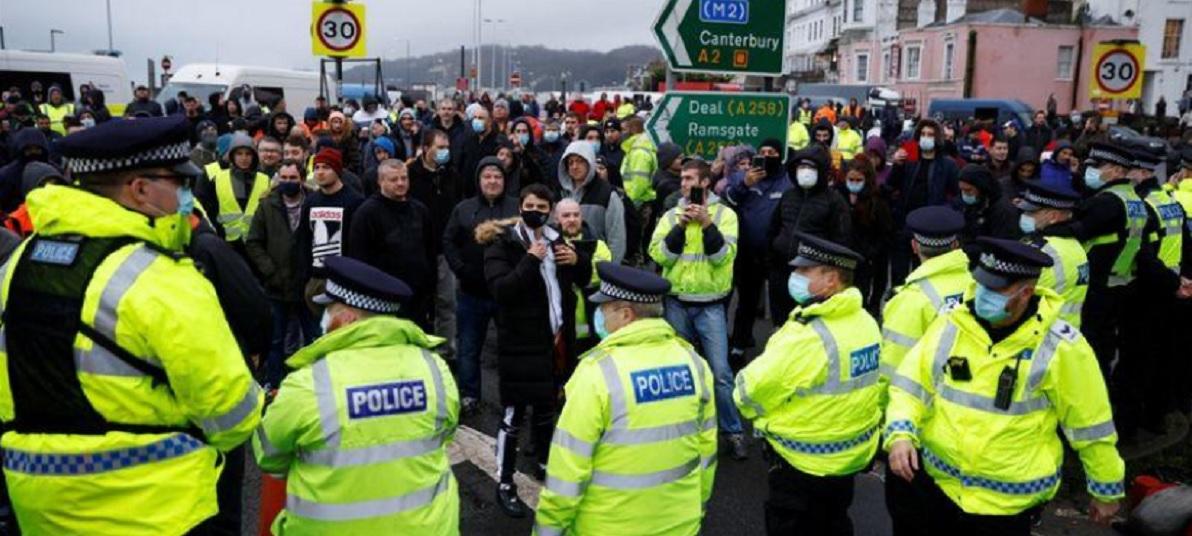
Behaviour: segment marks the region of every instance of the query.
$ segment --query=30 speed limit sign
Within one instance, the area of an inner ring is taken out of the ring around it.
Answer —
[[[312,22],[311,26],[313,54],[318,56],[361,57],[366,54],[365,45],[364,6],[360,4],[317,2],[312,3]]]
[[[1136,99],[1141,97],[1142,78],[1144,66],[1145,48],[1138,44],[1101,43],[1094,48],[1090,86],[1090,96],[1094,98],[1125,99]]]

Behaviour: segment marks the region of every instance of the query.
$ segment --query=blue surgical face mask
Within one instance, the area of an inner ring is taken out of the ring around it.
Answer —
[[[189,216],[194,210],[195,199],[191,188],[187,187],[181,187],[177,190],[178,210],[179,214],[185,216]]]
[[[530,140],[530,135],[527,133],[518,133],[518,138],[519,144],[524,147],[528,145]]]
[[[607,338],[609,334],[605,325],[605,319],[602,308],[603,307],[597,306],[593,319],[594,329],[598,337],[601,339]]]
[[[974,308],[977,315],[988,322],[996,323],[1006,320],[1010,315],[1007,306],[1011,298],[998,292],[988,288],[978,283],[976,290]]]
[[[1036,220],[1031,214],[1023,213],[1020,217],[1019,226],[1024,234],[1030,234],[1036,232]]]
[[[486,125],[484,119],[474,118],[471,122],[472,129],[476,133],[480,133],[485,131]]]
[[[962,195],[961,195],[963,203],[970,206],[977,204],[979,200],[979,196],[967,194],[962,192]]]
[[[451,156],[449,148],[442,148],[435,151],[434,159],[437,164],[441,165],[445,164],[449,162]]]
[[[809,291],[810,280],[805,276],[793,271],[788,280],[788,291],[792,298],[801,305],[810,302],[815,296]]]
[[[1104,185],[1104,182],[1101,177],[1101,169],[1090,166],[1086,168],[1084,176],[1084,182],[1089,188],[1098,189]]]
[[[549,130],[544,133],[544,140],[549,143],[555,143],[559,138],[561,134],[557,131],[549,131]]]
[[[935,146],[935,137],[921,137],[919,141],[919,145],[921,150],[930,152],[934,150]]]
[[[846,187],[848,191],[854,194],[858,194],[862,192],[864,188],[865,182],[860,182],[846,181]]]
[[[594,153],[599,153],[601,148],[601,142],[598,140],[593,140],[589,142],[591,145],[593,149]]]

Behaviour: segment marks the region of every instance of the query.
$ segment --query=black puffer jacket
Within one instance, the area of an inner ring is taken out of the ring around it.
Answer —
[[[487,245],[484,257],[484,271],[491,291],[498,305],[498,363],[501,403],[506,406],[518,404],[553,404],[557,397],[557,383],[572,356],[556,364],[554,357],[554,335],[550,328],[550,312],[545,281],[540,270],[542,261],[527,253],[527,243],[517,230],[518,218],[483,223],[477,231],[477,240]],[[578,262],[572,266],[556,265],[556,278],[560,291],[562,324],[561,331],[566,349],[574,353],[576,293],[572,290],[575,282],[588,282],[591,277],[591,258],[578,251]]]
[[[767,236],[770,244],[771,262],[776,267],[785,267],[796,255],[799,244],[795,232],[804,232],[840,244],[849,244],[852,236],[850,209],[846,200],[828,184],[829,158],[825,148],[813,144],[805,150],[798,153],[788,161],[787,168],[788,175],[793,178],[797,176],[797,162],[807,159],[815,161],[819,176],[816,185],[809,189],[796,186],[783,193],[772,218]]]
[[[962,169],[959,181],[973,185],[980,193],[980,197],[976,205],[968,205],[958,200],[955,208],[963,213],[965,218],[965,229],[961,236],[963,247],[971,259],[976,259],[980,248],[974,241],[980,236],[1016,240],[1022,236],[1019,224],[1019,210],[1012,205],[1010,200],[1002,195],[999,183],[983,165],[968,164]]]
[[[517,200],[505,194],[494,200],[489,200],[479,193],[475,196],[466,199],[457,205],[452,212],[443,234],[443,253],[452,271],[458,279],[460,289],[472,296],[488,298],[490,295],[484,275],[484,247],[475,241],[475,230],[483,222],[511,217],[520,214]],[[479,168],[494,165],[500,168],[500,162],[495,156],[480,160]],[[479,173],[473,172],[472,189],[479,192]]]

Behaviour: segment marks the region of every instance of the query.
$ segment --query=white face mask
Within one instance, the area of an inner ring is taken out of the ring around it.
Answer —
[[[798,169],[796,175],[796,180],[799,187],[806,189],[810,189],[816,185],[818,177],[818,171],[811,169]]]

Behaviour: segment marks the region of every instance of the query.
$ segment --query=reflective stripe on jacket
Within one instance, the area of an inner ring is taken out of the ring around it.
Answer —
[[[646,133],[630,136],[622,144],[625,156],[621,166],[621,173],[626,194],[636,207],[643,203],[654,200],[656,195],[652,181],[655,173],[658,168],[657,149]]]
[[[1088,292],[1089,276],[1089,264],[1087,255],[1080,242],[1068,237],[1048,236],[1041,250],[1053,259],[1053,267],[1044,268],[1038,280],[1038,286],[1050,289],[1058,294],[1064,302],[1061,308],[1060,318],[1078,329],[1081,325],[1081,316],[1084,302]]]
[[[261,199],[268,193],[270,181],[269,177],[262,173],[256,173],[250,192],[247,193],[246,206],[241,207],[235,196],[232,183],[232,169],[221,169],[216,171],[213,180],[219,208],[217,220],[224,229],[225,239],[230,242],[242,239],[248,232],[254,214],[259,206]]]
[[[678,223],[678,214],[686,208],[688,202],[684,199],[660,219],[652,237],[649,249],[650,257],[662,267],[662,276],[672,283],[671,294],[682,301],[693,302],[712,302],[725,297],[732,291],[733,266],[737,251],[738,223],[736,213],[721,202],[715,195],[708,198],[707,210],[712,223],[723,237],[724,243],[720,250],[712,252],[704,251],[704,230],[698,222],[689,222],[685,230],[685,240],[682,252],[673,252],[668,249],[665,238]]]

